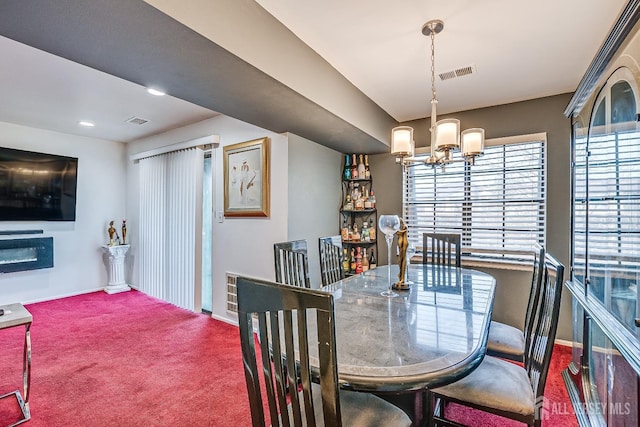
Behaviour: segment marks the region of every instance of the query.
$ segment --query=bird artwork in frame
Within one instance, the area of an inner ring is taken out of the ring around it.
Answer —
[[[269,168],[270,162],[270,141],[268,137],[226,146],[224,148],[224,217],[270,217],[270,206],[269,202],[270,194],[269,182],[270,178]]]

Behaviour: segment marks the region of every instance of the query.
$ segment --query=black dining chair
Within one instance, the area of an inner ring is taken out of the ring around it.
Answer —
[[[275,274],[276,282],[298,287],[311,288],[309,274],[308,259],[307,244],[306,240],[296,240],[287,242],[275,243],[274,248]]]
[[[344,271],[342,267],[342,262],[343,258],[342,251],[342,243],[340,235],[324,237],[319,238],[320,271],[322,282],[322,287],[338,281],[344,278]]]
[[[461,267],[461,238],[460,234],[435,233],[423,233],[423,263],[431,263],[435,265],[443,265],[451,267]]]
[[[459,278],[459,268],[461,265],[461,238],[459,234],[434,233],[423,233],[423,263],[430,266],[430,285],[434,290],[457,293],[461,293],[461,284]]]
[[[434,410],[431,414],[430,425],[447,426],[457,426],[461,425],[447,419],[444,408],[445,404],[452,402],[515,420],[533,426],[541,426],[541,412],[545,386],[557,329],[563,281],[564,266],[548,253],[545,257],[542,285],[540,311],[533,331],[529,364],[523,367],[506,360],[486,355],[478,368],[459,381],[430,391],[435,403]]]
[[[265,411],[262,400],[266,396],[269,417],[272,425],[283,426],[409,426],[412,422],[403,411],[389,403],[371,394],[339,390],[336,353],[335,310],[333,294],[322,291],[290,286],[246,277],[237,277],[237,298],[242,356],[253,427],[265,426]],[[309,351],[317,345],[317,368],[311,368]],[[254,316],[257,320],[258,346],[254,337]],[[287,384],[299,384],[298,393],[292,388]],[[316,328],[309,328],[309,323],[315,323]]]
[[[523,331],[517,328],[506,324],[495,321],[491,321],[487,344],[487,354],[493,356],[526,363],[528,362],[529,355],[527,350],[530,346],[531,336],[539,308],[541,284],[545,260],[545,249],[540,245],[536,243],[534,249],[533,274],[525,317]]]

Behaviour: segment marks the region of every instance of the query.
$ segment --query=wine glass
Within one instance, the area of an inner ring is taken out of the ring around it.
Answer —
[[[380,231],[384,234],[388,249],[388,289],[381,293],[383,296],[394,297],[399,295],[392,290],[391,271],[391,246],[394,234],[400,229],[400,220],[398,215],[381,215],[378,224]]]
[[[409,265],[410,267],[412,257],[416,254],[417,250],[416,246],[410,239],[409,241],[406,253],[407,265],[406,273],[405,284],[409,286],[415,284],[413,281],[409,280]]]

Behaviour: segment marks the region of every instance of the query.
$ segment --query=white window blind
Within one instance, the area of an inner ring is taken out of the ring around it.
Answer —
[[[639,206],[640,196],[640,151],[638,147],[640,140],[640,132],[616,132],[608,134],[593,136],[589,139],[587,152],[587,139],[583,137],[575,140],[576,159],[575,170],[575,232],[574,249],[577,262],[582,268],[587,250],[587,240],[586,235],[588,232],[588,257],[594,265],[600,268],[607,264],[611,267],[616,266],[622,271],[627,269],[634,271],[638,268],[640,256]],[[588,228],[586,223],[587,197],[587,183],[588,185]]]
[[[403,214],[409,228],[409,239],[420,248],[422,244],[422,232],[461,233],[463,257],[518,261],[526,259],[534,243],[544,244],[546,217],[546,190],[545,145],[544,137],[537,140],[486,146],[484,155],[476,160],[475,165],[470,166],[463,162],[457,162],[447,165],[444,171],[418,163],[407,167],[403,176]]]

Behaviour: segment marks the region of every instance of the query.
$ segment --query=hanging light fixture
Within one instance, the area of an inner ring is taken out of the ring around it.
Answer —
[[[444,23],[440,20],[430,20],[422,26],[422,34],[430,36],[431,46],[431,90],[432,94],[431,105],[431,124],[430,128],[431,136],[431,152],[429,158],[423,162],[435,166],[444,166],[448,163],[459,161],[465,161],[473,165],[475,157],[482,155],[484,147],[484,129],[478,128],[467,129],[460,133],[460,120],[452,118],[437,120],[437,99],[435,85],[435,35],[443,31]],[[414,152],[413,129],[408,126],[400,126],[392,129],[391,148],[391,154],[396,156],[404,164],[415,161],[413,158]],[[453,158],[451,153],[461,151],[462,159]]]

